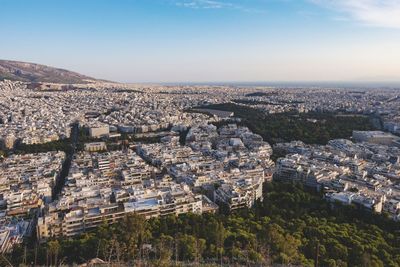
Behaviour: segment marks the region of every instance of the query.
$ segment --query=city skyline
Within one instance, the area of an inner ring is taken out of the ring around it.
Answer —
[[[400,267],[400,11],[400,0],[0,0],[0,194],[0,266],[301,266],[314,267],[381,266]]]
[[[114,1],[47,1],[1,0],[2,8],[0,35],[5,36],[0,45],[2,59],[33,62],[67,69],[98,78],[122,82],[217,82],[234,81],[238,82],[321,81],[395,82],[400,81],[400,53],[397,47],[400,42],[400,4],[395,1],[386,0],[381,1],[363,0],[339,1],[310,0],[294,1],[289,0],[219,1],[198,0]]]

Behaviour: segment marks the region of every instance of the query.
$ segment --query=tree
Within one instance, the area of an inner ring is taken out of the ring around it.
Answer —
[[[147,223],[146,219],[142,216],[133,213],[127,215],[118,223],[116,229],[118,242],[119,240],[121,244],[122,255],[126,260],[130,261],[134,260],[137,256],[141,259],[141,249],[144,242],[149,237],[149,233],[147,227]]]
[[[160,266],[168,266],[169,264],[173,254],[173,249],[172,251],[174,241],[172,237],[167,235],[162,234],[156,241],[156,250],[158,254],[157,265]]]
[[[58,241],[59,240],[51,240],[53,241],[49,241],[47,245],[48,245],[49,260],[50,264],[50,265],[54,265],[57,266],[58,264],[58,256],[60,249],[60,245]],[[53,260],[54,258],[54,262]]]
[[[225,228],[222,222],[218,222],[220,223],[217,223],[216,232],[216,238],[215,242],[217,249],[217,253],[219,254],[221,262],[222,262],[222,259],[224,251],[224,242],[226,237],[226,233]]]

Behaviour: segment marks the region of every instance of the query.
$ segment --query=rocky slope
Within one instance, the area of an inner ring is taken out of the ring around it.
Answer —
[[[38,83],[49,83],[72,84],[81,84],[93,82],[99,80],[77,73],[62,69],[47,66],[33,63],[22,62],[5,60],[0,60],[0,80],[8,79],[11,80],[27,82]]]

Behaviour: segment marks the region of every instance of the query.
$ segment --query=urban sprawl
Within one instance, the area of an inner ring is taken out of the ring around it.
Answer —
[[[130,85],[103,83],[76,86],[66,85],[33,85],[20,82],[4,81],[0,83],[0,148],[6,152],[0,161],[0,252],[8,252],[25,237],[35,233],[40,241],[62,236],[73,236],[93,229],[105,222],[114,223],[129,213],[136,213],[149,218],[173,214],[194,213],[198,214],[250,207],[262,197],[263,183],[272,180],[301,183],[324,193],[326,200],[333,203],[351,204],[378,213],[386,212],[394,220],[400,220],[400,96],[398,91],[386,89],[278,88],[259,87]],[[332,139],[325,145],[307,144],[297,141],[269,144],[258,134],[243,126],[233,112],[203,108],[213,104],[234,103],[238,105],[248,105],[267,114],[295,111],[301,113],[338,111],[376,116],[380,121],[382,129],[374,131],[354,131],[350,139]],[[45,144],[69,139],[70,151],[49,151],[38,153],[12,153],[17,147]],[[77,144],[81,135],[86,135],[82,149]],[[274,152],[282,156],[275,161],[271,160]]]

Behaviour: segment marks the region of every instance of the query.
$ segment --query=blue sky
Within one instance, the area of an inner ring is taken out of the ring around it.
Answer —
[[[166,82],[253,81],[400,81],[400,0],[102,0],[0,0],[0,58],[40,63],[72,70],[96,77],[125,82]]]

